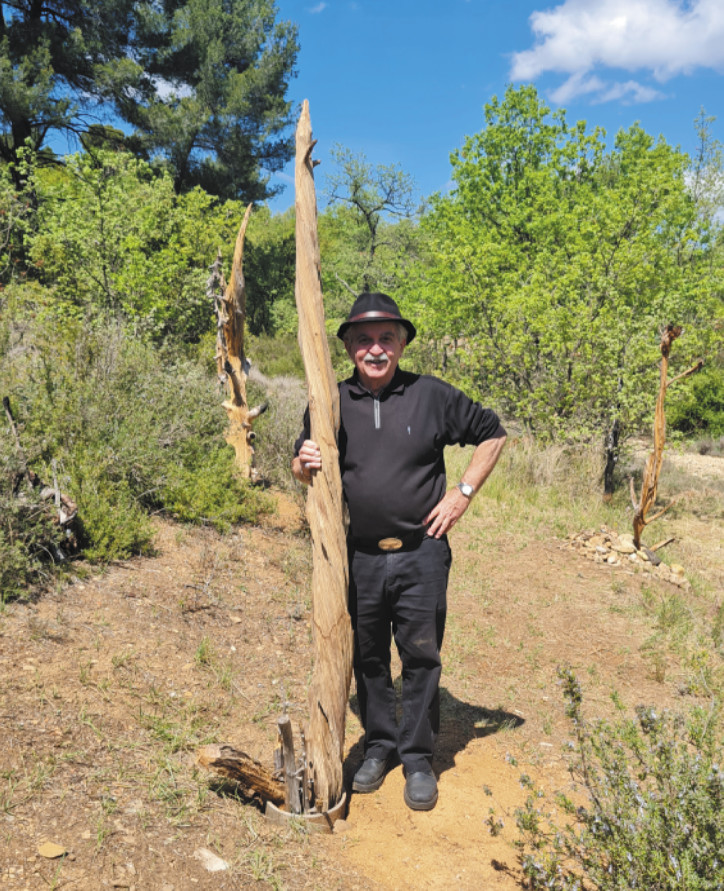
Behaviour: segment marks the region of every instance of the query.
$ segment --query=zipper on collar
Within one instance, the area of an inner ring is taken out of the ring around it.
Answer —
[[[374,417],[374,429],[380,429],[381,427],[380,402],[377,396],[373,397]]]

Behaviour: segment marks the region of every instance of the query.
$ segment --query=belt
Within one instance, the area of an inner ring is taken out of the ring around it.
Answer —
[[[421,529],[411,532],[376,540],[362,539],[351,536],[349,540],[353,548],[365,552],[378,554],[402,551],[410,551],[418,548],[426,536],[426,529]]]

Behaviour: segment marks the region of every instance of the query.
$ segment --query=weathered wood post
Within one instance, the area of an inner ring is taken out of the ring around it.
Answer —
[[[673,342],[681,335],[683,328],[670,324],[662,332],[660,347],[662,358],[660,366],[660,381],[655,413],[653,440],[653,451],[648,458],[645,466],[641,489],[641,495],[637,502],[635,494],[633,477],[629,478],[632,503],[634,509],[633,526],[633,543],[638,550],[641,546],[641,536],[646,526],[663,515],[676,501],[671,501],[667,506],[657,512],[654,516],[648,517],[648,512],[656,502],[659,476],[663,462],[666,434],[665,401],[667,390],[672,384],[703,368],[703,360],[697,361],[694,365],[671,380],[668,379],[669,356]]]
[[[253,478],[253,420],[267,408],[266,403],[249,410],[246,389],[248,362],[244,353],[244,331],[246,307],[246,290],[243,272],[243,255],[245,234],[253,205],[249,203],[236,240],[229,285],[225,284],[221,270],[220,252],[212,269],[209,287],[213,294],[217,323],[216,361],[219,380],[228,384],[229,397],[223,404],[229,419],[229,428],[225,439],[235,450],[237,467],[245,478]],[[217,283],[222,293],[216,293]]]
[[[339,802],[343,789],[342,766],[346,710],[352,669],[352,630],[347,608],[348,578],[346,540],[343,522],[343,498],[338,459],[339,396],[326,336],[320,273],[320,255],[317,231],[317,210],[311,154],[314,146],[308,103],[305,99],[296,132],[295,197],[296,215],[296,300],[299,316],[299,338],[308,384],[311,436],[319,445],[322,453],[322,470],[315,475],[308,492],[307,507],[313,549],[312,616],[314,667],[309,692],[309,723],[306,735],[309,771],[313,786],[314,802],[318,810],[326,811]]]

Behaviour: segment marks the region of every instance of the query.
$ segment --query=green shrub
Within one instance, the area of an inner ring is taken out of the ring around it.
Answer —
[[[67,466],[70,488],[79,506],[79,541],[84,557],[95,562],[107,562],[132,556],[153,553],[153,528],[148,515],[135,495],[127,479],[114,477],[104,464],[104,456],[93,451],[71,455]]]
[[[713,891],[724,887],[724,753],[716,714],[698,708],[687,719],[640,706],[634,719],[620,719],[614,724],[586,721],[582,714],[582,692],[570,669],[560,671],[574,736],[572,774],[589,801],[578,807],[569,797],[558,795],[556,814],[547,808],[545,796],[527,777],[522,778],[530,793],[525,806],[517,812],[522,864],[531,888],[557,891],[592,888],[625,891],[632,889],[656,889],[660,891]]]
[[[25,305],[21,321],[0,340],[7,360],[0,375],[0,385],[10,396],[22,429],[23,445],[34,469],[45,479],[52,459],[59,465],[61,488],[77,502],[85,557],[103,562],[149,551],[153,539],[149,512],[164,512],[183,521],[209,522],[223,529],[236,522],[253,520],[268,507],[265,497],[235,478],[233,450],[223,441],[228,422],[214,374],[198,359],[184,357],[173,346],[159,348],[145,342],[121,323],[100,316],[80,322],[69,318],[51,330],[32,318]]]
[[[65,558],[65,534],[58,524],[53,522],[54,508],[41,498],[38,489],[29,489],[21,478],[22,470],[17,457],[6,451],[10,445],[10,437],[1,437],[0,442],[0,604],[23,595],[29,587],[41,584],[52,578],[54,567]]]
[[[680,432],[687,436],[700,436],[705,434],[711,437],[724,436],[724,369],[716,366],[705,366],[703,370],[692,377],[680,389],[672,387],[671,396],[667,404],[667,420],[669,428]]]
[[[271,506],[264,493],[234,476],[229,470],[233,460],[233,451],[228,447],[219,447],[211,449],[205,460],[192,467],[178,466],[171,471],[161,491],[162,499],[166,509],[179,520],[211,525],[221,531],[227,531],[232,524],[253,521]]]

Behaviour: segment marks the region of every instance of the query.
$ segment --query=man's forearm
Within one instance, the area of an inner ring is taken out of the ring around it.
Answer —
[[[507,438],[505,432],[500,435],[485,441],[476,447],[470,462],[462,476],[461,481],[471,485],[477,493],[496,465]]]

